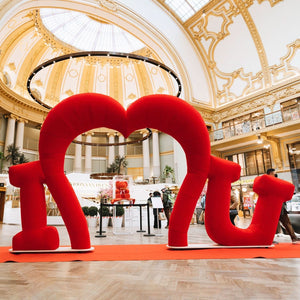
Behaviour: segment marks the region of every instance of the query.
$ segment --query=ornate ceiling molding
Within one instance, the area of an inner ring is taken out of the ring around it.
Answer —
[[[234,0],[241,14],[245,21],[245,22],[249,29],[251,35],[255,44],[260,61],[262,68],[263,77],[264,81],[265,87],[267,87],[271,85],[271,79],[270,74],[268,68],[269,66],[266,53],[260,36],[252,18],[247,8],[253,3],[253,0],[249,0],[245,2],[241,0]]]
[[[25,120],[33,122],[33,123],[42,124],[47,115],[48,110],[42,107],[36,103],[32,101],[22,97],[11,90],[0,80],[0,107],[9,113],[17,116]]]
[[[211,7],[209,11],[206,10],[206,14],[205,16],[197,14],[192,18],[193,22],[187,22],[188,27],[186,29],[194,40],[197,47],[203,58],[210,78],[212,87],[214,91],[214,104],[217,108],[222,102],[229,102],[229,98],[233,98],[229,96],[230,91],[230,87],[233,83],[231,79],[232,75],[224,73],[219,70],[214,58],[214,53],[218,43],[228,36],[230,33],[228,29],[233,22],[233,18],[239,14],[239,11],[236,5],[230,0],[226,0],[221,2],[219,1],[214,2],[215,6]],[[213,32],[208,29],[209,21],[210,16],[220,19],[221,27],[219,32]],[[218,86],[218,79],[224,81],[223,89],[221,90]]]
[[[293,42],[287,45],[287,54],[280,58],[280,63],[277,65],[270,66],[269,69],[271,75],[272,81],[273,84],[277,84],[282,81],[282,80],[287,79],[294,77],[298,75],[300,71],[300,67],[295,64],[294,66],[292,63],[293,59],[296,58],[297,52],[300,51],[300,39],[298,39]]]
[[[280,63],[277,65],[270,66],[267,57],[263,43],[259,33],[248,9],[254,4],[254,0],[224,0],[222,1],[211,1],[205,8],[205,17],[202,9],[196,14],[183,24],[186,29],[194,40],[206,66],[214,93],[214,103],[216,109],[238,100],[243,101],[255,96],[257,93],[263,93],[272,86],[280,84],[287,84],[288,81],[299,76],[300,72],[296,62],[296,55],[298,54],[300,42],[297,40],[292,43],[287,45],[287,54],[280,58]],[[252,37],[262,69],[255,74],[245,72],[243,67],[228,73],[223,72],[217,64],[215,60],[215,50],[220,42],[230,35],[229,26],[233,24],[233,19],[239,15],[242,17]],[[210,26],[211,19],[218,19],[220,26],[219,32],[213,32]],[[269,1],[271,8],[283,0],[260,0],[259,3]]]
[[[98,0],[98,2],[101,8],[102,7],[103,7],[107,9],[115,12],[116,10],[117,12],[118,6],[117,4],[116,1],[110,0]]]
[[[271,7],[272,7],[279,3],[280,2],[284,1],[282,0],[257,0],[260,5],[262,2],[268,1],[270,3]]]

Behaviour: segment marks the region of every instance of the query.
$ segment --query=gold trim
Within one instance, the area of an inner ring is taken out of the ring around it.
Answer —
[[[169,151],[161,152],[160,151],[160,156],[173,155],[174,154],[174,150]]]
[[[259,4],[260,4],[265,1],[268,1],[270,3],[271,7],[273,7],[280,2],[284,0],[257,0]]]
[[[42,124],[48,113],[48,110],[42,107],[38,104],[23,97],[17,94],[11,90],[0,80],[0,104],[1,108],[20,117],[37,124]]]
[[[143,157],[142,153],[141,155],[126,155],[126,159],[131,159],[129,158],[135,159],[140,158],[138,159],[143,158]]]
[[[248,10],[247,9],[247,5],[241,0],[233,0],[236,4],[239,9],[242,16],[247,26],[255,44],[259,58],[261,63],[263,75],[265,82],[265,84],[267,87],[271,85],[271,79],[270,74],[268,68],[269,66],[266,53],[261,39],[257,29],[253,20]]]

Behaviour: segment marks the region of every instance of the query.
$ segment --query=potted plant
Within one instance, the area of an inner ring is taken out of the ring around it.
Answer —
[[[29,161],[26,159],[24,154],[19,151],[19,147],[15,147],[12,143],[11,145],[7,146],[7,154],[5,157],[5,158],[10,164],[11,165],[15,165],[25,163]]]
[[[88,221],[89,227],[96,227],[97,223],[97,219],[98,209],[96,206],[90,206],[88,209],[88,215],[89,213]]]
[[[124,214],[124,208],[121,206],[117,206],[116,209],[116,216],[118,217],[122,217]]]
[[[174,175],[174,169],[171,167],[167,165],[166,165],[163,171],[163,175],[165,179],[166,183],[171,183],[175,180]]]
[[[84,206],[83,208],[82,206],[82,210],[85,216],[88,217],[89,215],[89,207],[88,206]]]
[[[113,221],[114,221],[113,226],[116,227],[121,227],[123,219],[124,212],[125,212],[123,207],[121,206],[116,206],[116,216]]]
[[[111,213],[109,207],[105,206],[102,206],[102,227],[107,227],[108,225],[109,220],[112,214]],[[100,210],[99,208],[99,212],[100,214]]]

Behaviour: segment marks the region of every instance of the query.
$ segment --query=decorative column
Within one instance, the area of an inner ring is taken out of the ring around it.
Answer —
[[[16,136],[15,146],[18,147],[21,152],[23,151],[24,132],[25,124],[26,123],[28,122],[21,118],[19,118],[17,123],[17,127]]]
[[[88,145],[85,145],[85,173],[91,173],[92,169],[92,146]],[[92,137],[93,133],[91,132],[87,132],[86,135],[86,141],[87,143],[91,143],[92,141]]]
[[[280,142],[279,138],[271,137],[273,136],[269,136],[265,139],[270,143],[271,147],[271,149],[270,149],[272,153],[273,161],[274,164],[273,165],[277,171],[279,170],[283,170],[283,163],[282,156],[280,148]]]
[[[160,163],[159,148],[159,144],[158,131],[156,130],[152,130],[152,139],[153,157],[153,176],[158,178],[159,176],[160,178]]]
[[[4,155],[7,155],[7,147],[10,145],[14,144],[15,130],[15,125],[16,117],[13,115],[6,115],[8,116],[4,116],[8,119],[7,123],[6,134],[4,150]]]
[[[73,168],[74,172],[79,173],[81,173],[82,170],[81,169],[82,151],[82,145],[80,144],[75,144],[75,152],[74,163]],[[82,137],[80,134],[75,140],[79,141],[80,142],[82,141]]]
[[[108,166],[114,162],[115,156],[115,150],[114,146],[108,146]],[[109,144],[113,144],[115,141],[115,133],[111,132],[109,132],[108,134],[107,132],[108,138],[108,140]]]
[[[144,180],[147,179],[149,179],[150,175],[150,163],[149,146],[149,139],[147,139],[143,141],[143,172]],[[141,131],[141,133],[144,137],[145,136],[149,133],[146,131]]]
[[[120,145],[119,148],[119,155],[120,157],[124,157],[125,155],[125,145]],[[119,137],[119,143],[123,143],[125,141],[124,136],[120,134]]]

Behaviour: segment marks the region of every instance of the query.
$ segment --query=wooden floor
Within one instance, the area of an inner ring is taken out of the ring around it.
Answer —
[[[15,263],[6,263],[0,264],[0,299],[144,299],[151,299],[155,300],[164,299],[235,299],[239,298],[250,299],[300,299],[300,259],[233,259],[227,260],[131,261],[96,262]],[[144,237],[142,233],[113,235],[111,227],[108,231],[106,238],[95,238],[96,228],[90,229],[92,244],[96,245],[107,244],[132,244],[167,243],[167,229],[157,230],[155,237]],[[189,243],[206,243],[210,241],[203,225],[191,225],[189,232]],[[20,230],[20,226],[0,224],[0,246],[10,246],[12,236]],[[62,246],[70,243],[64,226],[58,226]],[[289,236],[280,236],[275,238],[280,242],[290,242]],[[243,227],[247,222],[240,221],[239,226]]]

